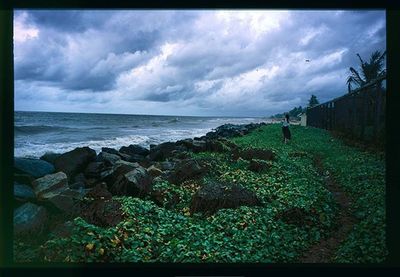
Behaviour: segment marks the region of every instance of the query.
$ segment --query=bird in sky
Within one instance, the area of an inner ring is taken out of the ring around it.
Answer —
[[[305,62],[310,62],[310,60],[308,59],[306,59]]]

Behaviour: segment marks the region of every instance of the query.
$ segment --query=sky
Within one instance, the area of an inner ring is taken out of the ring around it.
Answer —
[[[356,54],[367,60],[373,51],[386,49],[386,20],[385,11],[376,10],[342,11],[336,10],[314,11],[298,10],[75,10],[14,10],[14,110],[19,111],[39,111],[206,116],[267,116],[288,111],[294,107],[306,106],[313,93],[321,103],[347,93],[346,81],[350,66],[358,68],[360,63]]]

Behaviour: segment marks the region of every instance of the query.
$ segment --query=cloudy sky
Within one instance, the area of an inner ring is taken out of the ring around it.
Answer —
[[[359,65],[358,52],[366,61],[374,50],[386,50],[386,19],[384,11],[364,11],[244,10],[240,11],[216,10],[165,11],[145,10],[104,11],[98,10],[46,10],[17,10],[14,14],[15,110],[144,114],[243,116],[266,116],[287,111],[296,106],[305,106],[312,93],[322,102],[346,93],[346,78],[349,74],[348,67]]]

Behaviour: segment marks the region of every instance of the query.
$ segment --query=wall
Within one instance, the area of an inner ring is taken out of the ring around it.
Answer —
[[[381,86],[382,81],[386,79],[386,75],[353,92],[314,107],[307,109],[307,126],[322,128],[346,135],[354,139],[358,139],[367,142],[374,142],[384,144],[385,122],[386,89]]]

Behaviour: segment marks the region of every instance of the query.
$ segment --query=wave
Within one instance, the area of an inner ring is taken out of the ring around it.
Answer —
[[[54,132],[61,131],[69,129],[70,130],[74,128],[72,128],[59,126],[39,125],[23,125],[19,126],[14,126],[14,132],[17,134],[37,134],[41,133]]]
[[[168,129],[153,134],[141,135],[134,135],[122,136],[109,139],[98,139],[94,136],[83,141],[75,142],[40,143],[36,142],[37,143],[31,142],[17,143],[14,152],[14,157],[24,157],[39,158],[47,152],[64,153],[72,150],[78,147],[82,147],[87,146],[99,153],[102,147],[110,147],[118,150],[123,146],[127,146],[131,144],[137,144],[149,148],[150,144],[157,144],[169,141],[176,141],[181,139],[197,137],[204,135],[212,129],[209,128],[199,128],[195,129]]]
[[[72,150],[78,147],[83,147],[87,146],[99,153],[102,147],[107,147],[114,148],[118,150],[123,146],[127,146],[130,144],[138,144],[145,147],[154,142],[147,136],[133,135],[129,135],[131,136],[117,137],[110,139],[98,139],[88,140],[77,142],[69,142],[47,143],[33,143],[27,142],[21,145],[16,146],[14,150],[14,157],[24,157],[39,158],[47,152],[59,153],[61,154]]]
[[[168,123],[175,123],[180,121],[179,118],[176,118],[169,120]]]

